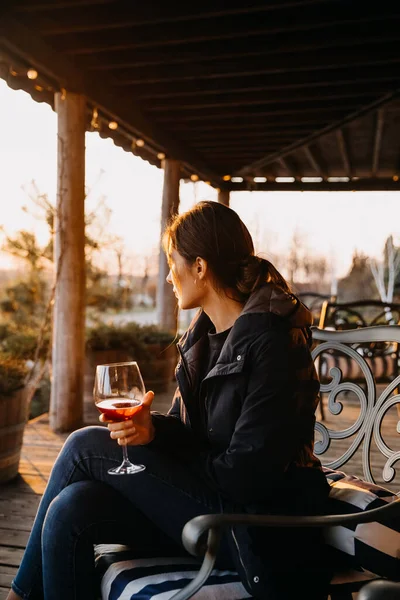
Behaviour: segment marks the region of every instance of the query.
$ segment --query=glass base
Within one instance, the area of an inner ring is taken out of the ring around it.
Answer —
[[[124,461],[120,466],[108,470],[108,474],[113,475],[123,475],[136,474],[146,469],[145,465],[139,464],[133,464],[128,461]]]

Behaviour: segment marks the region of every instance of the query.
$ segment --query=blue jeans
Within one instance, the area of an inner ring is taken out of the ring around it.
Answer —
[[[12,585],[13,590],[24,599],[37,600],[90,600],[98,597],[99,586],[95,572],[93,543],[115,543],[128,544],[136,550],[138,556],[186,555],[180,539],[185,522],[198,515],[222,511],[219,495],[207,487],[200,476],[193,473],[189,466],[161,452],[146,446],[128,447],[130,461],[145,464],[147,468],[139,474],[122,476],[108,475],[107,470],[122,463],[122,450],[115,440],[110,439],[108,430],[103,427],[85,427],[74,432],[67,439],[54,465],[44,494],[40,504],[22,562]],[[225,548],[221,548],[219,566],[234,568]]]

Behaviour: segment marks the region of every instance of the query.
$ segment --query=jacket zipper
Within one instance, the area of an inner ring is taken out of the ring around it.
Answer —
[[[231,533],[237,550],[239,558],[241,564],[246,577],[247,583],[249,587],[249,589],[252,589],[251,583],[249,579],[248,573],[244,564],[240,551],[239,545],[236,538],[235,534],[233,530],[233,527],[231,527]]]

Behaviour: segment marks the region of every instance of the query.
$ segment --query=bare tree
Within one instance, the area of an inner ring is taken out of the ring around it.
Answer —
[[[400,271],[400,249],[395,247],[393,241],[393,236],[389,236],[386,241],[383,256],[383,260],[379,261],[375,259],[370,259],[370,268],[377,288],[382,301],[385,302],[393,302],[394,289],[395,285],[396,277]]]

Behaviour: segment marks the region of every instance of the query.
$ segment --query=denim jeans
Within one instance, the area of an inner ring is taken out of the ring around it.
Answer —
[[[98,598],[99,587],[95,572],[93,545],[99,543],[119,543],[131,545],[138,556],[182,556],[186,554],[181,542],[181,532],[186,522],[199,514],[221,512],[221,503],[218,494],[207,487],[200,476],[193,473],[189,466],[149,446],[128,447],[130,461],[145,464],[147,469],[137,474],[121,476],[108,475],[107,470],[122,463],[122,450],[115,440],[111,440],[107,428],[98,426],[79,429],[68,437],[53,467],[45,492],[41,501],[21,564],[12,585],[13,590],[25,600],[89,600]],[[220,566],[234,568],[225,547],[221,547],[219,562]]]

